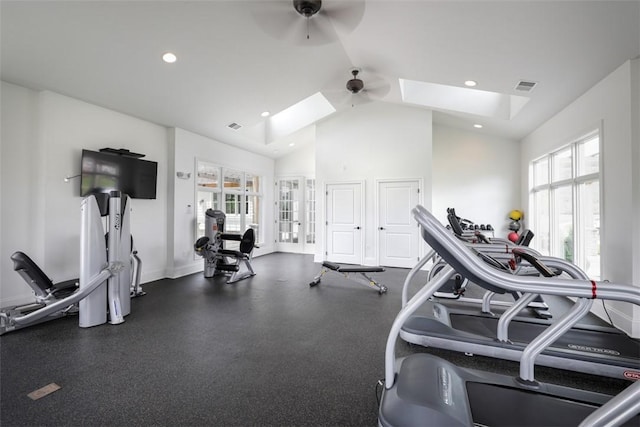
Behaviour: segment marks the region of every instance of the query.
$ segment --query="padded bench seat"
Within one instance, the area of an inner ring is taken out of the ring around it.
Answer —
[[[385,268],[378,266],[347,265],[347,266],[328,261],[323,261],[321,271],[309,284],[310,288],[319,284],[323,275],[329,271],[333,271],[337,273],[341,273],[345,277],[369,287],[377,290],[379,294],[387,293],[387,287],[384,285],[379,283],[372,277],[367,274],[372,273],[380,273],[385,271]]]
[[[330,269],[334,271],[345,273],[374,273],[383,272],[386,270],[382,267],[376,266],[345,266],[334,263],[327,261],[322,262],[322,266]]]

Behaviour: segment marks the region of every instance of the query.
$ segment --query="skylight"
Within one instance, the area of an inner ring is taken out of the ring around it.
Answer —
[[[267,119],[266,134],[266,142],[270,143],[301,129],[337,111],[320,92],[318,92],[274,115]]]
[[[530,99],[528,97],[518,96],[486,91],[404,79],[399,79],[402,97],[404,102],[437,109],[453,111],[488,117],[512,120]]]

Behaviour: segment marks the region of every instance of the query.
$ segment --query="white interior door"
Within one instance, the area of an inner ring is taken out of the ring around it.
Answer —
[[[342,184],[327,184],[327,199],[326,208],[327,248],[326,255],[328,260],[336,262],[354,264],[362,264],[362,191],[360,183],[346,183]]]
[[[378,182],[379,216],[378,220],[379,246],[379,264],[384,266],[412,268],[416,264],[419,254],[419,229],[411,214],[411,210],[419,203],[419,182],[415,180],[404,181]]]

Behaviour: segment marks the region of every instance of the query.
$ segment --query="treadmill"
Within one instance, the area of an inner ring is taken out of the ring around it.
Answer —
[[[414,344],[514,361],[518,361],[524,348],[536,337],[540,335],[552,322],[518,316],[533,296],[529,296],[527,300],[521,298],[499,317],[488,315],[472,308],[463,309],[437,303],[433,304],[434,316],[413,314],[402,326],[400,337],[407,342]],[[577,324],[542,353],[536,362],[540,365],[622,379],[640,378],[640,341],[632,338],[616,328],[582,324]],[[514,248],[515,255],[523,257],[533,266],[537,266],[549,280],[564,280],[555,278],[555,272],[550,271],[524,248]],[[423,258],[407,277],[403,291],[403,306],[406,300],[408,284],[424,263]],[[491,291],[505,292],[488,283],[479,281],[479,285]],[[497,268],[501,266],[484,253],[477,254]],[[468,250],[463,243],[448,233],[449,240]],[[569,272],[573,279],[582,279],[576,272]],[[556,259],[556,267],[563,269],[562,261]],[[457,272],[448,273],[450,279]],[[544,257],[545,260],[554,261],[551,257]]]
[[[461,240],[483,252],[488,252],[497,259],[509,262],[511,249],[515,247],[528,247],[534,235],[531,230],[524,230],[516,242],[495,237],[487,238],[481,229],[475,228],[464,228],[466,222],[470,221],[458,217],[454,208],[447,208],[447,219],[449,223],[448,228]],[[439,299],[454,299],[461,302],[482,302],[484,312],[488,300],[472,300],[463,296],[469,281],[458,273],[433,295]],[[530,302],[527,308],[537,317],[541,319],[548,319],[552,317],[548,306],[539,295],[535,300]],[[435,275],[443,265],[443,260],[435,260],[433,267],[429,272],[429,279]],[[531,274],[531,267],[519,265],[517,274]],[[520,297],[520,292],[510,292],[516,302]],[[509,305],[509,303],[502,301],[493,302],[494,305]],[[534,250],[529,249],[535,255],[541,255]],[[487,295],[489,299],[494,295]],[[491,312],[487,307],[486,311]]]
[[[634,383],[616,397],[562,386],[540,383],[535,380],[534,369],[536,358],[548,345],[560,337],[588,312],[593,302],[597,298],[629,302],[640,306],[640,289],[633,286],[602,282],[514,276],[491,268],[449,234],[427,210],[419,206],[412,212],[422,227],[423,237],[449,264],[417,293],[398,314],[393,324],[387,340],[385,355],[385,381],[380,403],[378,419],[379,426],[422,425],[453,426],[484,426],[611,425],[640,426],[640,381]],[[462,368],[431,355],[419,353],[396,360],[395,348],[403,323],[450,278],[455,268],[477,283],[481,282],[511,290],[519,289],[530,294],[566,295],[578,298],[575,306],[530,343],[522,353],[520,360],[520,373],[518,378]]]

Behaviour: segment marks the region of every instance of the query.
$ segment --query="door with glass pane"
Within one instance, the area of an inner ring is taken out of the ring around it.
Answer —
[[[305,235],[303,252],[309,254],[315,253],[316,231],[316,202],[315,179],[306,178],[305,181],[305,222],[304,220]]]
[[[277,192],[278,196],[276,205],[277,213],[276,221],[277,225],[277,240],[278,250],[286,252],[302,252],[304,235],[302,226],[303,216],[303,196],[304,192],[303,179],[297,177],[295,178],[281,178],[277,180]]]
[[[277,247],[279,251],[301,253],[313,253],[315,242],[315,180],[301,177],[283,177],[276,180],[276,188],[277,196],[276,209]]]

